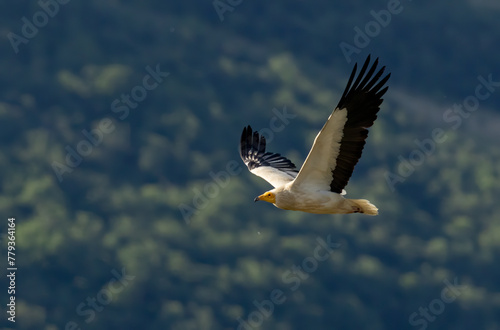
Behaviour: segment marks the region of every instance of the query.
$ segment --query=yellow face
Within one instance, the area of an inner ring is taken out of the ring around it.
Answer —
[[[274,203],[276,202],[275,198],[275,194],[271,192],[267,192],[259,196],[254,199],[255,203],[257,201],[265,201],[270,203]]]

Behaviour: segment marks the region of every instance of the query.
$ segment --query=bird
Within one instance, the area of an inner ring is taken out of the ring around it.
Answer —
[[[254,201],[263,201],[271,203],[278,208],[317,214],[341,214],[360,213],[368,215],[378,215],[378,208],[366,199],[349,199],[344,197],[346,193],[345,188],[362,154],[368,134],[368,128],[373,125],[383,101],[382,97],[389,88],[385,85],[390,77],[390,72],[384,76],[385,66],[377,70],[379,60],[377,57],[370,67],[370,55],[368,55],[357,76],[357,63],[355,64],[339,102],[316,137],[305,161],[299,171],[292,161],[278,153],[266,152],[266,138],[257,131],[253,131],[250,125],[244,127],[239,144],[239,154],[249,171],[270,183],[274,188],[256,197]]]

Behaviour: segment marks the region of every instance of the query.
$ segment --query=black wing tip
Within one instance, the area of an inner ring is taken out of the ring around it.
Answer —
[[[249,170],[262,166],[269,166],[285,172],[289,172],[298,173],[295,164],[285,157],[281,156],[281,154],[277,153],[266,152],[266,137],[257,131],[253,131],[250,125],[243,128],[242,134],[239,147],[240,157],[247,166]]]
[[[241,137],[241,140],[242,142],[244,138],[245,139],[250,135],[251,135],[253,131],[250,125],[249,125],[245,127],[244,126]]]
[[[391,75],[391,72],[384,76],[383,75],[386,69],[386,66],[382,66],[377,72],[377,68],[379,63],[379,57],[375,58],[370,67],[371,58],[371,54],[369,54],[359,72],[357,72],[358,63],[355,63],[349,79],[345,89],[337,106],[337,108],[343,108],[350,98],[356,94],[363,93],[369,94],[379,99],[383,96],[389,87],[382,89],[389,79]],[[354,77],[356,77],[356,79],[353,84]]]
[[[392,73],[388,73],[384,76],[386,65],[378,69],[379,61],[378,56],[370,66],[371,58],[371,54],[369,54],[359,72],[357,72],[357,63],[355,64],[348,82],[337,107],[341,109],[346,108],[348,112],[348,118],[344,128],[344,135],[341,141],[336,167],[332,172],[332,180],[330,185],[331,191],[341,193],[342,189],[346,186],[353,172],[354,168],[360,159],[368,133],[367,128],[372,126],[377,117],[380,105],[383,101],[382,96],[388,91],[388,86],[385,86]]]

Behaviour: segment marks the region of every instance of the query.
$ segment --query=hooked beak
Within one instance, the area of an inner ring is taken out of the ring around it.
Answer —
[[[255,198],[254,201],[255,202],[260,201],[260,200],[259,196]]]

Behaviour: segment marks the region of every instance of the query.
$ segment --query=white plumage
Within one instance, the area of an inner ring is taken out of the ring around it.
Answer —
[[[361,156],[368,133],[367,128],[373,125],[382,102],[382,97],[389,87],[383,87],[391,75],[389,74],[382,78],[385,66],[375,73],[378,63],[378,58],[368,71],[370,57],[369,55],[354,82],[358,65],[355,65],[340,101],[315,139],[312,148],[299,172],[292,162],[279,154],[266,152],[266,139],[257,132],[253,132],[250,126],[243,128],[240,144],[240,156],[251,172],[272,184],[275,188],[257,197],[255,201],[263,200],[269,202],[282,209],[302,211],[312,213],[363,213],[371,215],[378,215],[378,209],[366,199],[346,199],[342,195],[355,166]]]

